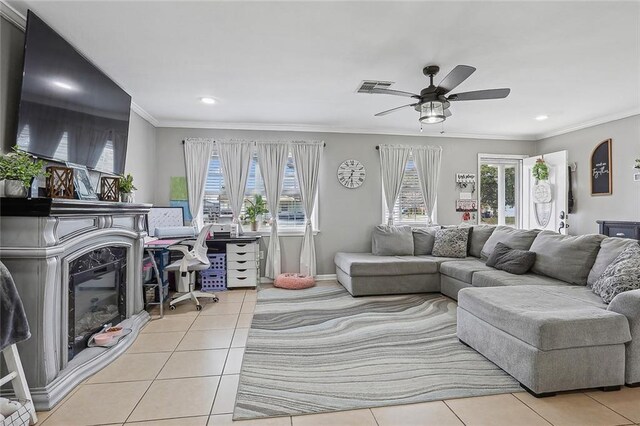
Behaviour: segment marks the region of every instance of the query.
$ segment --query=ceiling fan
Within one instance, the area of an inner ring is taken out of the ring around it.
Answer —
[[[421,90],[420,94],[378,87],[374,84],[366,88],[364,83],[358,93],[383,94],[410,97],[416,99],[414,103],[401,106],[377,113],[375,116],[383,116],[408,107],[412,107],[420,113],[419,122],[431,124],[441,122],[451,115],[449,108],[451,102],[476,100],[499,99],[506,98],[510,92],[510,88],[490,89],[458,93],[445,96],[475,72],[476,68],[465,65],[457,65],[436,87],[433,82],[434,77],[441,69],[436,65],[428,65],[423,70],[424,75],[429,77],[431,85]]]

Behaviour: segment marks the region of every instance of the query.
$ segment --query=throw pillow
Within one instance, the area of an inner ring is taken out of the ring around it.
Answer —
[[[638,240],[614,237],[606,238],[600,243],[600,248],[592,268],[588,276],[587,285],[591,287],[597,280],[608,266],[629,246],[634,245],[638,245]]]
[[[517,249],[513,249],[506,245],[499,242],[496,245],[492,253],[487,260],[486,265],[501,270],[514,274],[521,275],[529,271],[535,262],[536,257],[536,253],[529,251]]]
[[[526,230],[513,228],[508,226],[500,225],[495,228],[495,229],[484,245],[481,251],[481,258],[486,259],[490,256],[497,243],[501,242],[515,249],[529,250],[534,240],[540,231],[541,230]]]
[[[623,292],[640,288],[640,245],[633,245],[626,248],[605,270],[598,280],[593,284],[592,289],[594,293],[599,295],[606,304],[610,303],[616,295]]]
[[[438,257],[465,258],[467,255],[467,251],[469,228],[451,228],[436,230],[435,239],[432,255]]]
[[[380,256],[392,256],[413,255],[414,251],[414,244],[411,226],[395,226],[379,225],[374,228],[372,239],[372,254]]]
[[[421,228],[413,228],[414,255],[428,255],[432,254],[433,246],[435,241],[435,237],[436,231],[441,228],[438,225],[433,227]]]

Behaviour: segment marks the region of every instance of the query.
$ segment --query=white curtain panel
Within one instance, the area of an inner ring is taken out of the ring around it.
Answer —
[[[304,235],[302,243],[300,259],[300,273],[306,275],[315,276],[316,272],[316,259],[312,225],[311,220],[317,194],[319,169],[324,142],[296,142],[292,144],[292,150],[298,182],[300,187],[302,202],[306,220]]]
[[[437,191],[440,172],[442,147],[425,146],[423,147],[413,147],[412,151],[414,161],[418,175],[421,190],[425,203],[427,211],[427,224],[432,224],[433,220],[433,211],[437,198]]]
[[[209,163],[214,147],[214,141],[209,139],[186,139],[184,145],[185,165],[189,203],[189,207],[192,217],[192,224],[199,233],[204,223],[203,220],[202,210],[205,192],[205,187]]]
[[[394,222],[393,213],[394,206],[400,192],[405,171],[406,164],[412,148],[408,146],[392,145],[380,145],[379,150],[381,166],[381,172],[384,195],[388,213],[388,225],[393,225]]]
[[[231,140],[218,142],[217,147],[226,190],[233,216],[233,222],[238,224],[238,233],[242,235],[242,229],[239,218],[243,205],[247,180],[249,172],[253,142]]]
[[[272,223],[266,262],[265,276],[274,280],[281,272],[281,257],[277,221],[280,197],[282,191],[285,169],[287,163],[288,153],[288,144],[280,142],[257,142],[256,144],[259,168],[264,182],[267,202],[272,219]]]

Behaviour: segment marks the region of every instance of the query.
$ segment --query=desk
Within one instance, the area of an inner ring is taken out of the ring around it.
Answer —
[[[168,295],[168,287],[169,283],[168,274],[164,269],[170,262],[170,253],[167,247],[178,244],[185,239],[165,239],[163,240],[156,240],[145,242],[144,248],[148,255],[143,261],[143,269],[146,259],[150,260],[155,276],[155,283],[153,279],[143,281],[143,288],[147,290],[157,289],[158,298],[158,302],[146,302],[146,294],[142,294],[145,302],[145,306],[159,305],[161,319],[163,316],[163,306],[165,299]]]
[[[258,285],[260,278],[260,251],[259,247],[260,235],[247,235],[238,237],[214,236],[214,238],[207,240],[208,253],[225,253],[227,265],[226,271],[227,277],[227,288],[249,287],[254,288]]]

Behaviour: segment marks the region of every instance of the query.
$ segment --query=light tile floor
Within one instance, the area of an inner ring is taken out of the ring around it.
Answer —
[[[578,426],[597,425],[604,426],[640,424],[640,388],[624,388],[620,391],[606,393],[599,391],[569,393],[545,399],[537,399],[524,392],[518,393],[320,414],[236,422],[231,419],[238,385],[240,369],[257,295],[256,290],[231,290],[220,294],[220,302],[207,304],[200,313],[189,303],[182,304],[174,311],[167,310],[164,319],[153,318],[128,351],[110,365],[84,382],[51,411],[38,413],[40,424],[47,426],[127,425],[188,426],[308,426],[329,425],[333,426],[366,425],[378,426],[449,425],[574,425]]]

